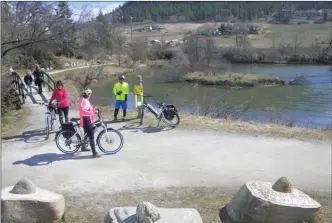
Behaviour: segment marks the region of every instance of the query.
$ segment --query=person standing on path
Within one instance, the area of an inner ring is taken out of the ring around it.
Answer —
[[[79,111],[80,117],[80,127],[84,128],[85,135],[86,133],[89,138],[90,146],[92,151],[93,157],[93,158],[97,158],[101,156],[96,152],[95,145],[93,118],[94,114],[96,113],[96,109],[92,105],[90,102],[90,98],[92,93],[92,90],[88,88],[84,88],[82,93],[82,97],[78,100]],[[88,149],[83,147],[82,146],[81,151],[88,151]]]
[[[114,116],[114,120],[117,120],[117,116],[120,108],[121,107],[123,111],[123,120],[125,120],[127,107],[127,97],[129,93],[129,84],[123,80],[125,80],[125,78],[122,74],[119,78],[119,82],[116,83],[113,88],[113,92],[116,97],[115,106]]]
[[[51,104],[53,100],[57,100],[58,102],[57,106],[59,117],[59,121],[61,126],[63,123],[63,117],[65,117],[65,122],[69,122],[68,114],[69,112],[69,104],[68,93],[66,89],[65,90],[63,82],[62,80],[58,80],[57,82],[56,80],[56,88],[53,92],[52,96],[49,102],[49,107],[51,107]]]
[[[26,75],[24,77],[24,81],[27,87],[28,92],[30,89],[30,94],[32,94],[32,85],[33,79],[31,74],[33,73],[29,70],[27,70]]]
[[[39,66],[40,65],[36,65],[36,68],[33,74],[34,76],[35,81],[35,85],[39,86],[38,87],[38,93],[41,94],[42,94],[42,88],[43,80],[43,76],[44,76]]]

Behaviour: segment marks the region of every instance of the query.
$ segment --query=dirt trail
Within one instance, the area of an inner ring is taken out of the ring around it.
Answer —
[[[113,128],[120,129],[125,139],[124,148],[116,155],[104,156],[98,159],[92,159],[90,152],[78,154],[77,156],[70,156],[62,154],[56,147],[53,133],[48,141],[44,140],[43,132],[37,133],[45,126],[43,121],[45,106],[29,105],[32,111],[31,116],[27,118],[23,132],[10,139],[2,141],[2,172],[2,186],[7,186],[15,183],[22,177],[28,177],[42,187],[50,189],[79,195],[85,192],[106,192],[146,188],[160,188],[174,186],[217,186],[236,189],[249,180],[274,181],[283,175],[290,178],[296,188],[314,191],[331,193],[331,145],[327,142],[307,142],[295,140],[278,139],[231,134],[209,131],[195,131],[176,129],[168,131],[157,128],[146,128],[129,126],[125,123],[110,124]],[[71,110],[70,117],[78,117],[77,111]],[[45,98],[49,99],[50,95],[46,92]]]

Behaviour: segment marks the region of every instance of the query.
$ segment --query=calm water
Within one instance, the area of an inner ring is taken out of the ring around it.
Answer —
[[[157,100],[173,103],[183,111],[189,112],[195,114],[203,114],[206,109],[212,104],[222,109],[232,106],[238,106],[250,99],[249,108],[240,119],[263,122],[287,122],[292,120],[296,126],[314,127],[326,127],[331,124],[332,114],[332,74],[331,67],[327,66],[280,65],[234,65],[228,68],[231,72],[242,72],[254,74],[259,74],[278,77],[285,80],[289,80],[294,79],[296,75],[302,75],[306,77],[307,81],[306,85],[298,86],[267,87],[247,89],[233,89],[229,91],[225,89],[215,87],[199,86],[195,88],[193,84],[181,83],[162,83],[158,70],[151,70],[139,71],[136,73],[142,75],[143,79],[145,94],[152,94]],[[113,80],[104,81],[104,82],[93,88],[94,92],[93,100],[95,104],[112,105],[114,98],[112,95]],[[127,78],[131,87],[136,83],[137,78],[133,75]]]

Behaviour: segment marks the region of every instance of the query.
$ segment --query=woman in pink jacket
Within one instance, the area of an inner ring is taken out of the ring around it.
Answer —
[[[57,100],[58,102],[57,107],[59,115],[59,120],[61,126],[63,123],[63,115],[65,118],[65,122],[68,122],[69,120],[68,118],[69,108],[68,92],[64,87],[63,82],[62,80],[58,80],[57,82],[56,80],[56,88],[53,92],[51,99],[50,100],[49,105],[50,107],[53,100]]]
[[[88,88],[85,88],[82,93],[82,97],[78,100],[78,104],[80,116],[80,127],[83,127],[85,132],[89,138],[91,150],[92,150],[93,156],[95,158],[100,157],[96,151],[95,147],[94,128],[93,124],[94,122],[93,117],[96,112],[96,111],[95,107],[91,105],[90,99],[92,92],[92,90]],[[87,151],[85,150],[81,149],[83,150],[81,151]]]

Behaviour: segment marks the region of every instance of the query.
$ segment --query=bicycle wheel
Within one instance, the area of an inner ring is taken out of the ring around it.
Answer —
[[[118,131],[114,129],[110,128],[109,127],[106,131],[104,130],[101,131],[98,135],[96,141],[98,146],[100,150],[106,154],[114,154],[118,152],[122,149],[124,141],[122,134]],[[106,145],[104,146],[101,144],[105,142]]]
[[[64,153],[69,154],[73,154],[77,152],[80,148],[81,141],[81,137],[78,133],[71,130],[61,130],[61,131],[57,133],[56,140],[56,144],[59,150]],[[63,143],[64,141],[64,146],[59,143]]]
[[[175,126],[179,125],[180,121],[180,118],[177,112],[176,113],[175,111],[174,116],[172,120],[167,120],[163,114],[161,118],[164,123],[169,127],[177,127]]]
[[[143,125],[144,119],[144,113],[145,111],[144,106],[142,106],[141,111],[140,124],[141,125]]]
[[[46,141],[49,137],[50,131],[50,117],[47,113],[46,115],[45,120],[45,125],[46,125],[45,129],[46,137],[45,135]]]

